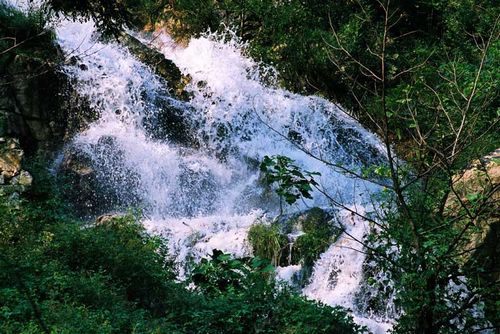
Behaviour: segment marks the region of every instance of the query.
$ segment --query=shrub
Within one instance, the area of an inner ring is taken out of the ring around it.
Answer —
[[[252,332],[281,333],[357,333],[361,331],[342,308],[334,308],[307,301],[283,286],[277,286],[273,273],[274,269],[268,261],[257,258],[235,259],[216,250],[211,258],[203,260],[192,269],[193,276],[186,282],[177,282],[174,267],[167,254],[166,240],[147,234],[136,215],[130,214],[97,224],[73,220],[68,207],[59,205],[62,201],[50,185],[52,181],[47,174],[46,184],[36,186],[17,203],[0,201],[0,333],[175,333],[248,333]],[[187,283],[194,283],[196,287],[193,291],[187,288]],[[41,180],[37,172],[34,180]]]
[[[266,259],[270,260],[274,266],[286,264],[286,253],[289,242],[287,236],[282,233],[280,227],[276,224],[267,225],[263,224],[253,224],[248,233],[248,239],[252,247],[254,255]]]

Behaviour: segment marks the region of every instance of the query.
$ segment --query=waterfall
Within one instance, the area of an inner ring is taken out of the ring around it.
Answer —
[[[177,101],[168,94],[168,84],[116,42],[99,42],[92,23],[65,22],[57,28],[58,41],[69,58],[77,59],[62,70],[75,80],[79,94],[88,100],[92,109],[99,113],[99,118],[75,137],[69,145],[91,157],[100,181],[108,188],[114,189],[120,201],[143,207],[145,226],[152,232],[168,237],[170,250],[180,264],[180,274],[184,275],[183,262],[205,256],[215,248],[240,256],[252,255],[246,239],[248,229],[256,222],[270,220],[278,214],[278,198],[263,197],[264,190],[259,181],[258,163],[266,155],[286,155],[306,170],[320,172],[319,182],[322,190],[347,206],[360,210],[370,210],[370,196],[379,190],[378,186],[347,175],[324,161],[358,171],[364,166],[384,162],[384,150],[378,138],[362,127],[338,106],[320,97],[297,95],[277,87],[275,70],[244,56],[244,45],[234,38],[224,40],[213,34],[191,40],[187,47],[179,47],[165,34],[156,37],[152,43],[192,79],[186,90],[192,95],[189,102]],[[315,265],[310,283],[304,289],[304,295],[332,305],[340,305],[352,309],[357,322],[368,325],[374,333],[384,333],[391,326],[388,319],[376,321],[356,311],[355,294],[363,275],[362,268],[364,257],[361,245],[349,236],[362,240],[370,228],[363,219],[353,218],[346,210],[340,210],[339,215],[350,236],[345,234],[322,255]],[[180,144],[168,136],[160,137],[152,133],[150,123],[170,108],[179,109],[197,145]],[[330,200],[316,190],[312,200],[305,200],[286,208],[287,212],[296,212],[315,206],[331,208]]]
[[[102,42],[91,21],[85,23],[65,21],[56,26],[57,40],[68,60],[61,70],[74,82],[79,95],[87,100],[99,117],[66,145],[90,158],[100,184],[113,194],[102,197],[118,207],[137,206],[143,210],[143,223],[149,231],[168,237],[170,250],[180,264],[180,276],[185,274],[183,264],[190,259],[198,259],[211,253],[214,248],[240,256],[252,255],[247,240],[247,231],[253,224],[272,220],[279,213],[279,200],[276,195],[264,196],[266,189],[261,185],[258,165],[264,156],[283,155],[290,157],[303,169],[322,173],[317,179],[322,191],[315,191],[312,199],[306,199],[285,208],[288,213],[298,212],[314,206],[331,209],[332,203],[322,192],[327,193],[347,208],[363,213],[371,211],[371,196],[380,190],[379,186],[344,173],[343,168],[359,172],[363,167],[383,163],[385,159],[384,147],[379,139],[354,120],[340,107],[320,97],[298,95],[277,87],[276,70],[245,56],[245,45],[233,36],[209,34],[191,40],[187,47],[176,45],[167,34],[143,38],[174,62],[192,80],[186,88],[192,97],[188,102],[175,100],[169,93],[168,83],[154,74],[150,68],[133,57],[126,48],[113,41]],[[331,305],[339,305],[351,309],[357,322],[367,325],[373,333],[385,333],[391,326],[391,317],[373,317],[356,306],[356,293],[362,281],[364,257],[360,242],[370,230],[368,223],[345,209],[336,208],[337,216],[346,231],[316,262],[310,282],[302,291],[306,296]],[[154,128],[160,126],[161,115],[173,112],[181,115],[194,144],[177,141],[173,136],[154,133]],[[279,268],[282,278],[297,267]]]
[[[245,47],[236,37],[229,32],[229,37],[210,34],[191,40],[186,48],[178,47],[166,33],[154,36],[152,44],[161,51],[192,79],[188,89],[193,95],[191,102],[198,114],[192,116],[196,123],[196,130],[207,146],[215,150],[228,149],[259,159],[264,155],[281,154],[288,156],[299,162],[304,169],[321,172],[320,183],[325,191],[333,195],[349,209],[340,211],[339,218],[347,232],[326,251],[316,263],[310,282],[302,291],[307,297],[318,300],[330,305],[341,305],[351,309],[357,308],[354,302],[362,281],[364,259],[363,246],[359,243],[370,231],[367,222],[347,210],[352,210],[363,215],[371,209],[370,196],[380,190],[378,186],[346,175],[319,160],[325,160],[358,171],[364,166],[384,163],[385,150],[377,137],[363,128],[338,106],[324,99],[313,96],[301,96],[276,87],[276,70],[251,60],[242,53]],[[354,313],[355,321],[368,326],[373,333],[385,333],[393,326],[388,319],[396,314],[392,300],[387,300],[387,307],[383,315],[370,317]],[[312,202],[304,205],[328,206],[330,202],[317,192]],[[280,276],[289,278],[298,268],[294,265],[284,268],[278,268]],[[226,130],[223,139],[217,134],[221,126]],[[300,205],[291,210],[301,210]]]

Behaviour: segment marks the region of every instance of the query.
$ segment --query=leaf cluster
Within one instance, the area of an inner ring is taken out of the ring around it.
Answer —
[[[276,155],[271,157],[265,156],[260,165],[260,170],[265,176],[265,181],[269,184],[277,184],[276,192],[280,197],[284,198],[288,204],[292,204],[302,197],[311,199],[312,186],[317,186],[318,184],[313,178],[321,174],[317,172],[302,171],[299,167],[295,165],[293,160],[285,156]]]

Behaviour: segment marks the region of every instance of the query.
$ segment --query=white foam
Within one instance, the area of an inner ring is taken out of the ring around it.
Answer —
[[[282,154],[290,157],[306,170],[321,172],[320,183],[337,201],[360,208],[368,204],[370,195],[378,190],[377,186],[345,175],[307,154],[304,150],[323,159],[355,169],[381,161],[385,153],[376,136],[364,129],[337,106],[321,98],[297,95],[275,86],[275,71],[244,56],[242,46],[235,38],[224,43],[213,34],[192,40],[187,48],[176,47],[166,35],[156,39],[158,48],[193,79],[188,88],[193,97],[183,115],[201,146],[195,149],[174,144],[167,138],[154,138],[144,126],[144,120],[161,112],[156,101],[174,102],[166,93],[165,83],[120,45],[100,42],[94,38],[95,30],[92,23],[66,22],[57,29],[58,40],[68,57],[77,56],[76,61],[64,67],[64,71],[77,81],[78,93],[88,99],[93,109],[99,112],[101,117],[73,140],[72,146],[92,157],[103,181],[125,197],[132,193],[139,198],[147,218],[143,221],[148,230],[168,237],[171,252],[180,264],[181,276],[186,261],[206,256],[215,248],[240,256],[252,255],[247,240],[247,233],[250,226],[276,214],[279,206],[276,196],[264,197],[265,190],[260,186],[258,164],[264,155]],[[307,296],[331,304],[354,308],[354,292],[360,284],[364,254],[340,246],[361,249],[345,235],[322,255],[315,266],[311,284],[303,291]],[[331,202],[316,191],[313,200],[302,201],[286,208],[288,213],[315,205],[329,208]],[[367,229],[364,221],[344,215],[342,220],[352,235],[361,240]],[[283,279],[289,279],[298,268],[290,267],[278,270]],[[357,320],[375,328],[378,322],[356,313]],[[327,280],[333,271],[338,271],[338,282],[333,284]],[[301,147],[289,140],[287,136],[295,136]]]

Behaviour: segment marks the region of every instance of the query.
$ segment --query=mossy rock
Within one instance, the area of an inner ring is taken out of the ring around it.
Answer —
[[[302,264],[303,266],[312,267],[314,263],[319,257],[330,245],[334,240],[332,240],[331,236],[315,234],[313,233],[305,233],[297,238],[293,245],[292,252],[292,264]]]
[[[298,231],[302,233],[294,240],[291,249],[290,264],[300,264],[302,267],[299,277],[301,278],[295,283],[302,287],[307,283],[312,273],[315,261],[327,250],[330,245],[337,241],[343,230],[342,226],[334,221],[334,216],[327,211],[320,208],[315,207],[301,213],[283,223],[286,230],[290,233]]]
[[[335,231],[334,226],[330,224],[331,219],[332,221],[333,216],[327,211],[317,207],[314,207],[310,209],[302,212],[288,219],[287,221],[283,222],[284,227],[287,232],[290,233],[294,230],[299,230],[305,233],[310,233],[326,235],[332,235]]]
[[[331,244],[335,242],[342,233],[343,229],[340,225],[333,222],[333,216],[328,212],[320,208],[313,208],[306,211],[285,218],[271,224],[255,224],[249,229],[248,239],[253,249],[254,255],[270,260],[274,265],[284,266],[301,264],[302,268],[298,276],[297,286],[304,286],[308,281],[311,275],[315,261],[319,258],[322,253],[326,251]]]

